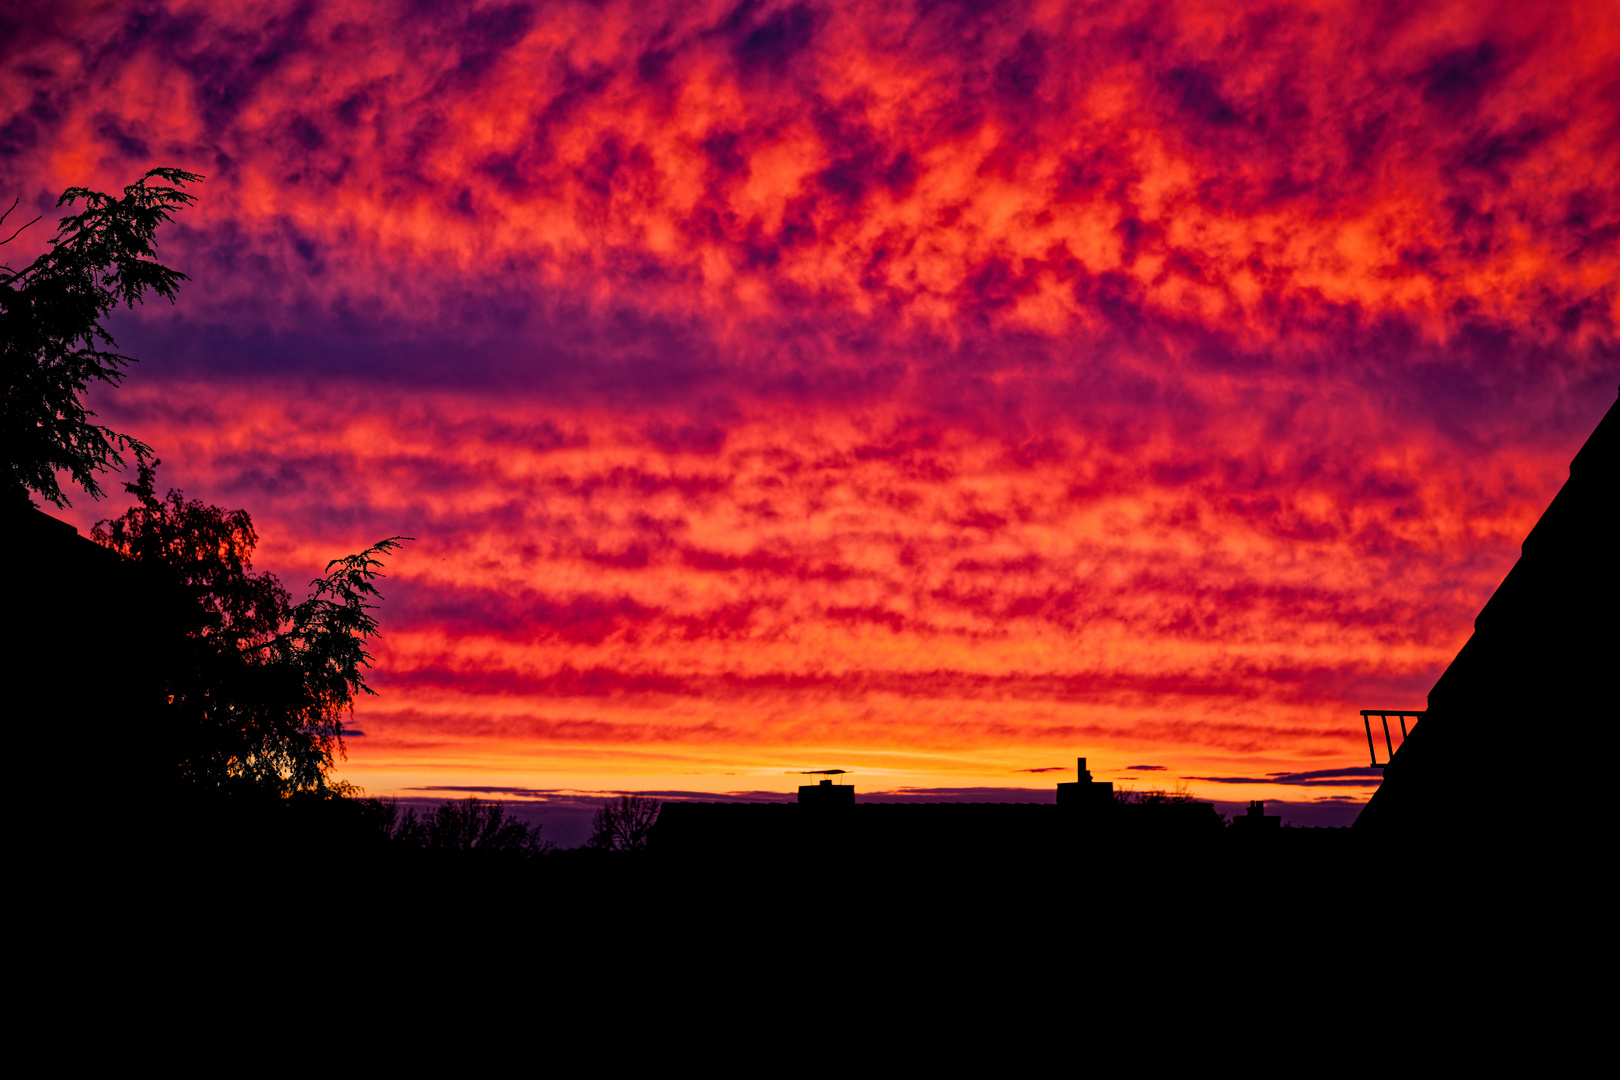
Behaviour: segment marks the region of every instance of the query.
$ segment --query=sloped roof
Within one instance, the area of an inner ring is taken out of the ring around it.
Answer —
[[[1569,478],[1522,544],[1521,556],[1475,620],[1475,631],[1429,693],[1427,713],[1386,767],[1381,786],[1356,820],[1358,831],[1486,831],[1515,816],[1527,820],[1554,806],[1574,814],[1595,812],[1579,804],[1595,800],[1608,778],[1588,773],[1593,766],[1606,771],[1612,761],[1612,732],[1620,713],[1615,681],[1620,674],[1620,542],[1615,535],[1620,495],[1620,405],[1613,405],[1571,463]]]

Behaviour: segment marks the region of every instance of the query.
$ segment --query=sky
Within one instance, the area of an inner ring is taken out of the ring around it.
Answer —
[[[358,703],[338,774],[382,796],[476,791],[544,802],[615,791],[782,794],[809,769],[844,767],[861,793],[1044,798],[1084,755],[1098,779],[1225,800],[1280,799],[1342,824],[1373,788],[1358,709],[1421,707],[1620,383],[1620,6],[1612,3],[715,3],[71,2],[0,5],[0,192],[46,218],[6,248],[13,266],[43,249],[65,187],[116,191],[156,165],[201,172],[196,202],[159,233],[159,258],[190,276],[177,300],[121,313],[108,325],[137,364],[123,387],[90,397],[103,422],[144,439],[162,458],[157,484],[252,514],[261,539],[256,563],[298,590],[330,560],[397,533],[415,538],[389,560],[369,697]],[[130,503],[121,493],[61,513],[85,531]]]

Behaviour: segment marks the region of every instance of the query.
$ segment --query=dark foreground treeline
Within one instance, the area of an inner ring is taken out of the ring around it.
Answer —
[[[1151,818],[1088,819],[1063,814],[1053,805],[863,805],[854,813],[827,813],[792,804],[663,804],[631,797],[606,802],[595,818],[592,839],[579,848],[561,850],[494,800],[451,800],[423,813],[383,799],[327,794],[270,795],[247,789],[223,792],[176,787],[160,799],[128,810],[128,825],[115,840],[128,857],[181,872],[228,872],[268,867],[313,874],[335,865],[348,874],[386,872],[425,885],[472,875],[517,886],[608,876],[662,881],[749,878],[799,881],[807,895],[822,887],[836,891],[873,883],[947,878],[963,889],[1006,890],[1020,881],[1034,891],[1097,894],[1133,888],[1157,895],[1185,895],[1227,883],[1239,888],[1287,878],[1289,892],[1306,887],[1351,888],[1386,871],[1412,874],[1511,861],[1544,841],[1506,833],[1457,835],[1444,844],[1405,844],[1341,829],[1169,828]],[[742,809],[741,814],[704,815],[718,809]]]
[[[241,798],[191,793],[122,810],[123,827],[57,845],[37,891],[71,929],[70,949],[123,971],[189,971],[199,987],[246,978],[306,978],[333,991],[384,998],[412,987],[434,993],[469,974],[535,1002],[598,995],[602,1009],[701,1011],[723,1029],[742,1010],[813,998],[829,1030],[893,1001],[975,1003],[1040,1019],[1041,1030],[1063,1030],[1077,1004],[1107,1002],[1220,1014],[1262,990],[1280,1008],[1285,987],[1371,978],[1398,965],[1418,965],[1421,978],[1399,984],[1414,995],[1435,993],[1438,978],[1496,985],[1507,969],[1587,947],[1577,938],[1597,923],[1602,859],[1573,860],[1549,844],[1503,833],[1482,841],[1398,846],[1346,831],[1281,830],[1255,837],[1224,828],[1195,839],[1112,832],[1052,834],[1040,842],[964,831],[955,842],[900,843],[811,826],[771,844],[680,850],[550,849],[495,803],[452,803],[416,816],[382,801],[350,798]]]
[[[246,850],[275,851],[280,858],[296,860],[340,859],[359,865],[375,862],[436,868],[455,866],[521,867],[558,854],[556,846],[543,838],[541,826],[530,826],[510,815],[502,802],[476,799],[449,800],[432,809],[402,808],[392,800],[335,792],[266,793],[247,788],[224,792],[178,787],[150,806],[152,820],[145,840],[176,855],[205,861],[228,860],[231,852]]]
[[[635,795],[606,800],[594,816],[590,838],[578,849],[560,849],[533,826],[514,817],[503,802],[467,797],[424,810],[345,789],[271,793],[248,785],[209,789],[178,783],[141,813],[150,820],[146,839],[199,858],[243,848],[275,850],[283,857],[336,858],[435,868],[474,865],[538,873],[588,860],[704,866],[837,865],[1001,862],[1041,864],[1087,852],[1174,852],[1179,857],[1242,858],[1253,851],[1290,859],[1337,858],[1352,843],[1349,829],[1244,829],[1219,817],[1208,803],[1119,797],[1104,813],[1074,813],[1050,804],[867,804],[831,809],[791,803],[664,803]]]

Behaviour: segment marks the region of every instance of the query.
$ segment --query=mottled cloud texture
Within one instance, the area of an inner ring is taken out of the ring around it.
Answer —
[[[1147,758],[1229,797],[1300,792],[1298,776],[1355,777],[1362,707],[1418,707],[1616,390],[1620,237],[1620,35],[1612,9],[1594,4],[668,4],[67,3],[13,8],[0,35],[0,190],[45,213],[65,186],[118,187],[159,163],[206,173],[199,202],[161,235],[164,260],[192,275],[178,303],[119,317],[120,344],[144,361],[101,415],[158,447],[168,483],[254,513],[265,565],[298,584],[331,557],[396,532],[418,537],[392,563],[374,683],[383,695],[360,708],[347,770],[376,791],[436,785],[787,790],[786,768],[839,764],[867,787],[1007,785],[1084,753],[1104,780]],[[122,506],[76,506],[85,525]]]

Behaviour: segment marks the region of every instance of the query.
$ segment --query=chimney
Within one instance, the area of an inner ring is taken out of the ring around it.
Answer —
[[[1233,817],[1232,827],[1244,833],[1258,833],[1262,831],[1280,830],[1282,818],[1278,815],[1267,815],[1264,811],[1264,800],[1251,800],[1245,816]]]
[[[1109,782],[1096,782],[1087,768],[1087,759],[1081,756],[1078,760],[1078,781],[1071,783],[1058,783],[1057,788],[1057,802],[1059,806],[1093,809],[1110,808],[1113,804],[1113,784]]]

